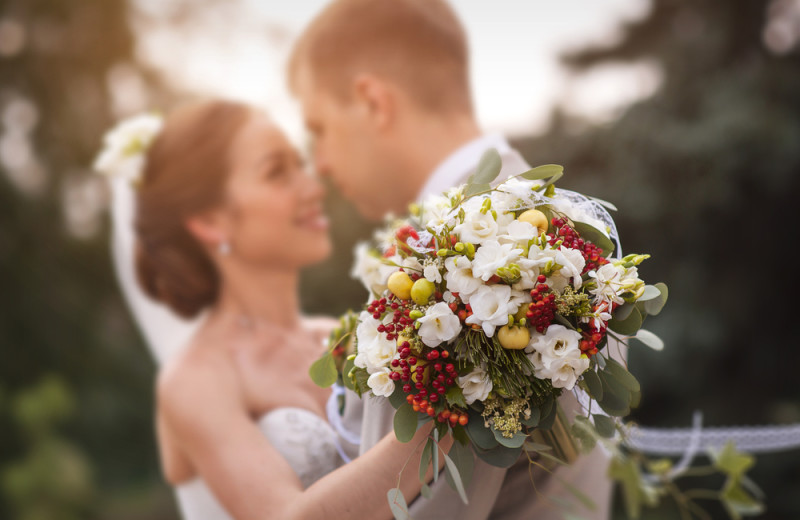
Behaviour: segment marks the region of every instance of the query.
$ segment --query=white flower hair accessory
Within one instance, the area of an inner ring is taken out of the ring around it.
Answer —
[[[136,185],[141,179],[144,169],[145,156],[149,147],[161,131],[163,127],[163,119],[159,114],[148,113],[136,115],[121,121],[106,133],[103,138],[103,147],[96,159],[93,166],[94,170],[103,175],[113,178],[121,178],[129,181],[132,185]]]

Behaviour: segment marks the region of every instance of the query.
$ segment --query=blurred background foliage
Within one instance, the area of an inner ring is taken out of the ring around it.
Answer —
[[[671,298],[664,312],[646,326],[666,339],[667,349],[659,354],[636,348],[630,355],[631,369],[643,382],[643,402],[632,418],[648,426],[688,426],[693,411],[701,410],[706,426],[800,423],[800,390],[795,382],[800,353],[790,332],[797,286],[791,243],[800,192],[800,12],[795,0],[655,0],[647,17],[629,23],[613,46],[572,51],[562,59],[577,73],[610,63],[645,62],[659,68],[662,82],[653,95],[622,110],[614,120],[601,124],[580,120],[565,107],[554,108],[547,133],[512,138],[531,164],[559,163],[567,170],[561,186],[609,200],[618,206],[617,222],[625,251],[653,254],[641,268],[644,280],[667,282]],[[136,59],[131,7],[123,0],[0,0],[0,287],[4,296],[0,321],[0,519],[165,519],[178,517],[171,494],[160,476],[152,423],[152,386],[156,367],[121,298],[110,262],[105,185],[88,170],[105,130],[143,95],[151,106],[165,106],[182,95]],[[338,314],[361,304],[366,292],[348,276],[353,245],[371,234],[375,224],[362,221],[333,190],[328,202],[334,225],[335,252],[330,262],[307,270],[302,285],[304,308],[310,313]],[[751,476],[767,491],[767,519],[800,519],[800,452],[760,455]],[[677,518],[667,503],[644,518]],[[713,518],[724,518],[721,512],[710,508]]]

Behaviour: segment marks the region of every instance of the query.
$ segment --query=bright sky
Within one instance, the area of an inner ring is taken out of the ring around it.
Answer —
[[[544,129],[551,110],[556,103],[565,102],[569,110],[593,120],[602,121],[612,118],[619,107],[651,93],[659,82],[658,70],[649,64],[617,65],[593,71],[581,78],[571,78],[558,61],[559,52],[589,44],[606,45],[619,36],[619,23],[646,15],[650,4],[649,0],[524,0],[451,0],[467,31],[472,52],[472,78],[478,117],[485,129],[510,133],[536,133]],[[303,136],[299,109],[286,90],[284,69],[292,42],[327,0],[297,0],[290,2],[241,0],[237,2],[224,2],[215,9],[197,9],[188,32],[177,32],[174,26],[149,23],[138,30],[141,36],[140,56],[163,72],[170,81],[180,88],[246,100],[266,108],[294,139]],[[155,12],[162,8],[156,0],[136,0],[144,9]]]

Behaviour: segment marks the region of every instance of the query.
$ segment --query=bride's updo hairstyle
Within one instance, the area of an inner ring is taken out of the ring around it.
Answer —
[[[148,295],[165,304],[182,317],[191,318],[217,300],[220,280],[217,270],[204,247],[190,234],[185,225],[187,218],[212,209],[222,203],[229,168],[231,144],[252,111],[247,105],[226,101],[202,101],[179,107],[167,117],[162,131],[148,150],[141,182],[137,189],[137,210],[135,227],[138,239],[135,262],[139,283]]]

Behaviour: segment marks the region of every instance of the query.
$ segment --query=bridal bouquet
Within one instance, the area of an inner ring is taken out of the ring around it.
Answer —
[[[337,364],[332,354],[317,361],[311,373],[320,385],[335,382],[334,365],[341,365],[340,380],[356,392],[386,398],[397,409],[394,422],[397,439],[410,440],[420,425],[435,420],[434,435],[423,452],[425,470],[435,456],[437,439],[450,432],[457,441],[444,461],[447,478],[465,500],[463,485],[471,471],[472,453],[491,464],[507,468],[526,450],[567,463],[575,457],[575,444],[592,444],[596,435],[614,438],[617,418],[627,415],[639,399],[639,384],[621,363],[610,357],[609,340],[625,343],[633,337],[657,349],[663,346],[657,335],[640,328],[646,316],[658,314],[668,298],[665,284],[647,285],[639,276],[637,266],[649,256],[635,254],[613,258],[615,234],[602,202],[554,187],[564,170],[559,166],[545,164],[491,187],[501,168],[498,152],[488,151],[467,183],[412,207],[408,218],[390,220],[372,245],[361,244],[354,272],[373,295],[350,328],[353,353]],[[578,388],[587,395],[585,411],[571,422],[560,409],[559,395]],[[341,344],[348,335],[344,327],[331,337],[331,353],[342,352]]]
[[[532,463],[568,464],[600,442],[612,453],[609,476],[620,484],[629,517],[636,518],[642,504],[656,506],[659,496],[671,494],[687,515],[700,510],[688,495],[683,496],[672,482],[690,472],[666,460],[650,461],[621,442],[627,431],[621,421],[640,401],[640,385],[626,368],[621,350],[633,338],[658,351],[664,347],[659,337],[641,327],[646,317],[659,314],[669,295],[664,283],[648,284],[639,277],[638,266],[650,256],[645,254],[615,255],[616,228],[605,208],[611,204],[554,187],[564,168],[553,164],[537,167],[492,186],[501,169],[500,156],[492,149],[485,154],[467,183],[412,207],[407,218],[391,219],[372,243],[359,245],[353,273],[372,294],[363,311],[346,315],[330,338],[329,352],[312,365],[311,377],[323,387],[338,381],[361,395],[367,394],[388,400],[395,409],[394,428],[398,440],[409,441],[421,425],[433,420],[435,427],[423,450],[420,471],[421,481],[430,465],[437,468],[439,453],[444,457],[446,479],[465,501],[475,455],[494,466],[509,467],[525,454]],[[727,476],[723,491],[713,493],[735,518],[761,510],[745,472],[754,461],[731,446],[719,453],[711,453],[714,464],[706,470]],[[396,518],[408,518],[401,490],[392,489],[387,496]],[[576,394],[578,413],[566,414],[559,397],[567,391]],[[456,441],[448,454],[439,449],[437,441],[450,432]],[[430,496],[430,489],[423,480],[422,496]],[[583,503],[581,490],[572,490]]]

